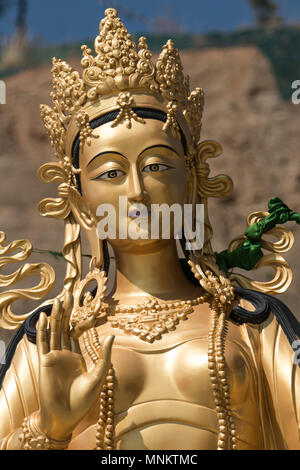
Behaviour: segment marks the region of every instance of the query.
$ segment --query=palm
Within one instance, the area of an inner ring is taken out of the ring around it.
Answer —
[[[37,343],[39,354],[39,383],[40,417],[43,430],[52,437],[61,438],[72,433],[73,429],[88,411],[96,398],[100,387],[103,382],[109,366],[112,342],[113,338],[107,338],[104,342],[98,363],[91,372],[87,372],[86,366],[80,350],[78,340],[70,337],[69,319],[72,308],[71,296],[63,310],[59,301],[55,301],[51,314],[49,331],[47,327],[47,317],[42,313],[38,326]]]
[[[41,357],[39,377],[41,387],[40,388],[40,399],[49,406],[50,404],[52,410],[65,415],[67,410],[72,412],[71,405],[71,391],[80,377],[87,372],[81,355],[68,351],[64,350],[62,351],[51,351],[47,354]],[[53,394],[46,393],[44,398],[44,390],[53,390]]]

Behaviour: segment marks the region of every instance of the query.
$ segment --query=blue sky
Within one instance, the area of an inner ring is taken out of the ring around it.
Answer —
[[[149,32],[153,27],[152,19],[164,13],[173,16],[185,31],[196,33],[218,30],[228,31],[243,26],[253,26],[253,16],[247,0],[125,0],[114,0],[110,1],[102,0],[28,0],[28,28],[31,37],[39,37],[46,43],[58,43],[78,40],[95,36],[98,31],[98,22],[102,17],[106,5],[122,5],[126,10],[126,15],[120,15],[131,32]],[[300,21],[300,0],[278,0],[281,14],[287,22]],[[10,34],[14,27],[15,17],[15,6],[16,0],[7,0],[10,6],[6,14],[0,21],[0,34]],[[136,18],[130,14],[141,16],[141,21]]]

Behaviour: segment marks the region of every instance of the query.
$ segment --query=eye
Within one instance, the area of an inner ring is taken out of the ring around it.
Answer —
[[[110,179],[114,179],[118,177],[122,176],[126,173],[124,171],[120,170],[110,170],[102,174],[96,178],[94,179],[101,180]]]
[[[151,163],[153,164],[146,165],[143,169],[143,171],[148,172],[155,172],[164,171],[170,168],[174,168],[170,166],[165,164]]]

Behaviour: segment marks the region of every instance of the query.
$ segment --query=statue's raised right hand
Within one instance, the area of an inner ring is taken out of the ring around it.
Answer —
[[[75,427],[86,414],[94,402],[107,373],[110,363],[111,352],[114,336],[106,337],[101,346],[100,359],[91,372],[87,371],[86,365],[82,356],[78,340],[71,337],[70,332],[69,322],[73,304],[73,297],[68,291],[62,304],[58,299],[54,300],[48,328],[48,319],[45,313],[41,312],[37,327],[37,345],[39,360],[39,399],[40,403],[39,422],[40,429],[50,438],[58,440],[65,440],[71,435]]]

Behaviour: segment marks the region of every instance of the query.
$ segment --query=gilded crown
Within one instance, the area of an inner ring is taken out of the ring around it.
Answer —
[[[113,110],[119,110],[118,115],[111,125],[114,126],[123,121],[131,128],[131,120],[144,121],[135,114],[134,108],[141,107],[160,109],[167,114],[164,130],[170,129],[177,138],[180,134],[179,127],[184,133],[189,147],[193,148],[199,141],[204,98],[202,89],[198,88],[190,93],[189,77],[184,75],[178,51],[174,46],[173,41],[169,40],[163,47],[156,64],[152,63],[152,56],[144,36],[138,39],[138,48],[114,9],[110,8],[105,11],[105,18],[101,20],[97,37],[94,44],[96,55],[86,45],[82,46],[83,56],[81,62],[83,69],[82,76],[64,61],[53,58],[53,90],[51,94],[53,108],[41,104],[41,114],[56,154],[68,176],[70,184],[76,185],[75,173],[79,171],[72,167],[71,153],[73,140],[80,132],[80,144],[90,143],[93,133],[89,123],[93,119]]]

